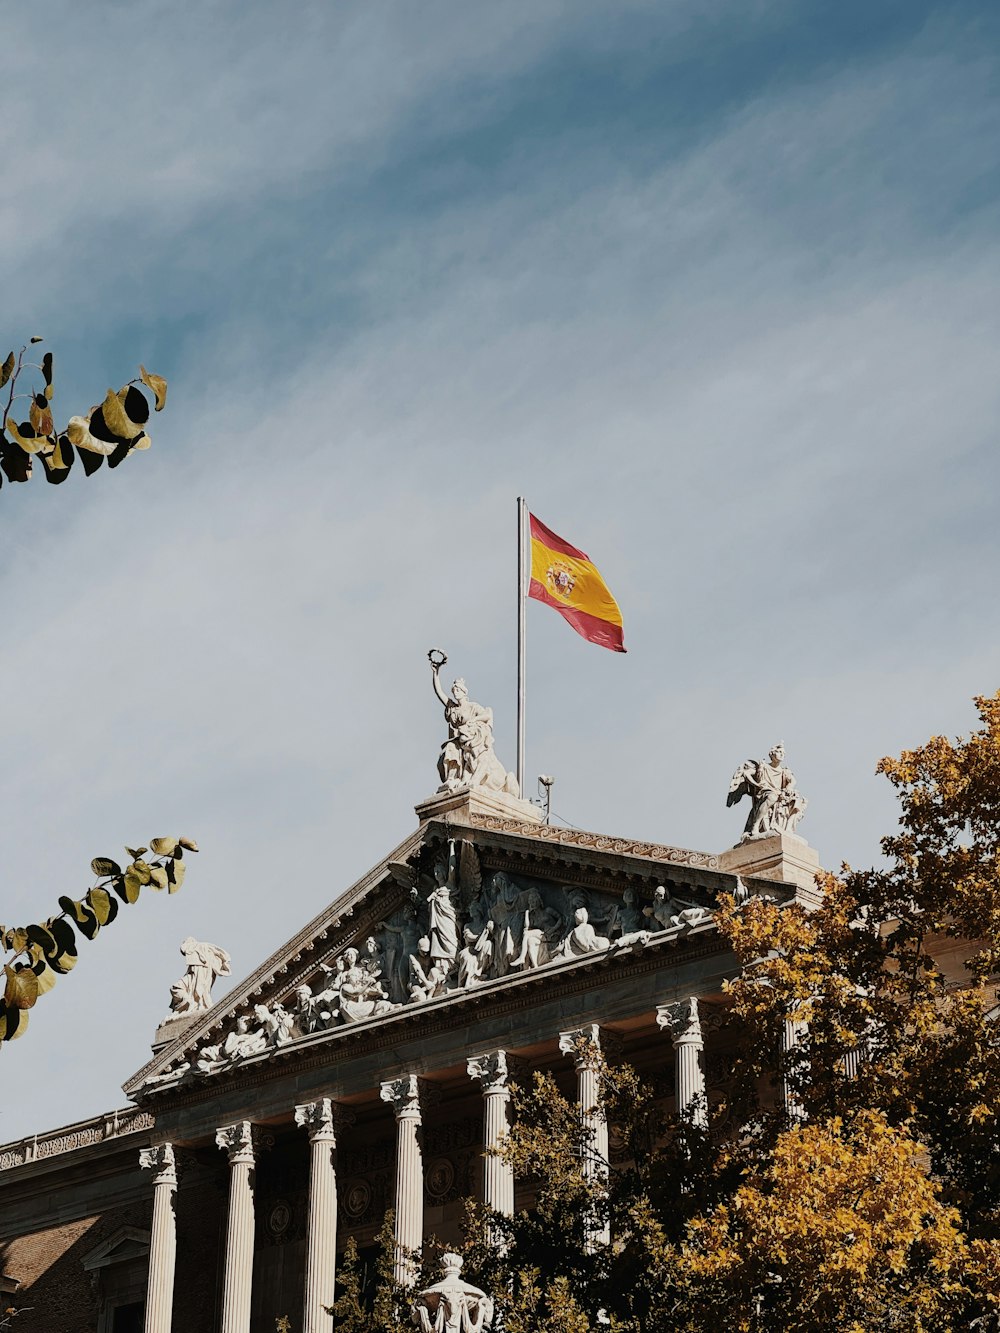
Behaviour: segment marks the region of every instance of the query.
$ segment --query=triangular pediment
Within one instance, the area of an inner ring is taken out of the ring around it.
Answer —
[[[98,1245],[81,1257],[81,1264],[86,1271],[98,1270],[116,1264],[146,1257],[149,1252],[150,1234],[148,1230],[126,1226],[119,1228]]]
[[[435,809],[428,802],[420,828],[335,901],[219,1003],[188,1026],[125,1085],[127,1095],[143,1100],[212,1084],[242,1070],[378,1025],[412,1021],[424,1012],[474,999],[478,1005],[513,986],[542,984],[572,969],[614,965],[636,955],[706,938],[715,932],[711,908],[719,891],[733,889],[737,877],[721,870],[714,855],[550,826],[517,810]]]

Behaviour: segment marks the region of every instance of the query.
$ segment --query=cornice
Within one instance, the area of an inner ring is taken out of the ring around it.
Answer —
[[[664,864],[716,871],[720,869],[718,855],[674,847],[667,845],[599,834],[587,831],[520,820],[501,816],[474,813],[470,816],[473,827],[501,833],[512,834],[539,842],[566,848],[577,848],[638,858]]]

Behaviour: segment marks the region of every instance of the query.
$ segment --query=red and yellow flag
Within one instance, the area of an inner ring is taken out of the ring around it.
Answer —
[[[558,536],[530,513],[531,574],[528,596],[545,603],[557,610],[580,635],[589,641],[613,651],[624,652],[622,616],[618,606],[600,574],[587,555]]]

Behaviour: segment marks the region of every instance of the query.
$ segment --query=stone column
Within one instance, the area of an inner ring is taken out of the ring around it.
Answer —
[[[607,1179],[609,1163],[609,1134],[606,1118],[599,1105],[599,1083],[600,1055],[610,1056],[618,1047],[621,1040],[618,1034],[609,1032],[595,1023],[559,1034],[559,1048],[562,1053],[573,1057],[577,1073],[577,1095],[581,1121],[589,1133],[582,1160],[584,1176],[599,1184]],[[610,1229],[605,1225],[593,1231],[587,1248],[591,1251],[610,1241]]]
[[[802,1121],[806,1118],[804,1109],[792,1089],[788,1075],[788,1063],[791,1055],[802,1041],[808,1029],[808,1025],[796,1016],[797,1009],[793,1009],[783,1020],[780,1041],[780,1062],[782,1105],[789,1119],[793,1121]],[[802,1068],[797,1062],[796,1068]]]
[[[397,1125],[395,1211],[395,1247],[394,1275],[397,1281],[405,1285],[413,1285],[417,1273],[410,1253],[421,1248],[423,1237],[423,1166],[420,1134],[421,1122],[421,1100],[426,1091],[426,1084],[413,1073],[400,1078],[383,1082],[380,1087],[381,1099],[393,1106]]]
[[[174,1207],[177,1178],[174,1150],[171,1144],[163,1143],[140,1151],[140,1168],[153,1170],[153,1205],[144,1329],[144,1333],[171,1333],[173,1293],[176,1256],[176,1220]]]
[[[697,997],[691,997],[677,1002],[657,1006],[657,1025],[669,1033],[675,1049],[675,1095],[678,1115],[688,1114],[693,1125],[705,1128],[708,1122],[706,1085],[703,1060],[704,1042]]]
[[[229,1210],[227,1224],[222,1311],[220,1333],[250,1333],[251,1297],[255,1222],[253,1188],[254,1147],[253,1128],[248,1120],[217,1130],[216,1144],[227,1152],[230,1166]]]
[[[302,1333],[331,1333],[333,1326],[332,1317],[324,1308],[334,1302],[337,1226],[337,1200],[334,1152],[336,1147],[337,1109],[329,1098],[295,1107],[295,1122],[309,1131],[310,1162],[307,1246]]]
[[[508,1217],[514,1214],[514,1178],[512,1166],[488,1152],[499,1145],[509,1130],[508,1112],[510,1097],[509,1078],[516,1076],[516,1068],[521,1064],[503,1050],[495,1050],[468,1059],[467,1066],[468,1075],[480,1083],[484,1100],[484,1149],[483,1203]]]

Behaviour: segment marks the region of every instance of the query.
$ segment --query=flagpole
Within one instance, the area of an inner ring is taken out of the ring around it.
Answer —
[[[517,611],[518,619],[517,642],[517,719],[516,774],[520,794],[524,799],[525,737],[526,630],[526,567],[527,508],[524,497],[517,497]]]

